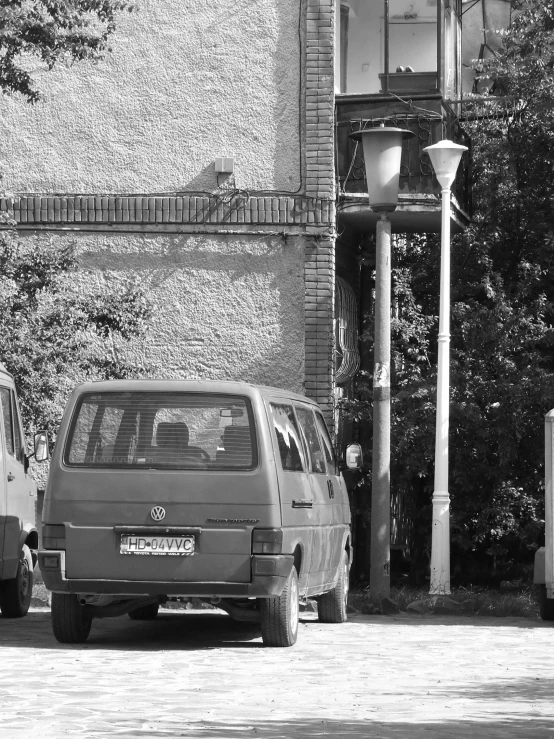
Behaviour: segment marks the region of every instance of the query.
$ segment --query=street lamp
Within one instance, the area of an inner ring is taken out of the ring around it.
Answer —
[[[351,138],[362,141],[368,187],[369,204],[372,210],[380,214],[376,229],[375,328],[374,347],[373,402],[373,441],[370,572],[370,600],[375,605],[380,605],[381,600],[390,595],[390,327],[391,305],[391,224],[387,214],[397,208],[402,145],[402,141],[416,135],[407,129],[381,126],[376,128],[370,128],[350,134]]]
[[[442,189],[440,289],[437,376],[437,389],[434,490],[432,499],[433,509],[430,590],[430,594],[437,595],[450,594],[450,543],[448,475],[449,395],[450,298],[450,189],[455,177],[461,158],[467,147],[448,140],[443,140],[435,144],[427,147],[423,150],[428,153],[438,181]]]

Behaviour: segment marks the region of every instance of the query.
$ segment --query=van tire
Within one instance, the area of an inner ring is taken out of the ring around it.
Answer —
[[[339,578],[335,588],[319,597],[317,601],[318,615],[319,621],[325,623],[342,623],[346,621],[348,616],[349,569],[349,562],[348,553],[344,550],[341,560]]]
[[[155,619],[158,613],[159,607],[159,603],[154,603],[142,607],[136,608],[128,613],[130,619],[135,620],[151,620]]]
[[[27,545],[23,545],[22,549],[20,553],[16,577],[4,582],[0,597],[0,608],[3,616],[9,618],[19,618],[25,616],[29,609],[31,602],[33,586],[33,562],[31,552]]]
[[[554,599],[549,599],[547,596],[546,584],[541,584],[539,587],[539,610],[541,619],[547,621],[554,621]]]
[[[261,615],[261,626],[263,645],[270,647],[290,647],[296,643],[298,632],[299,606],[298,576],[296,568],[293,566],[280,596],[260,599]]]
[[[54,593],[52,593],[51,610],[51,620],[54,635],[58,642],[63,643],[82,643],[86,641],[90,632],[92,620],[91,616],[85,613],[75,594]]]

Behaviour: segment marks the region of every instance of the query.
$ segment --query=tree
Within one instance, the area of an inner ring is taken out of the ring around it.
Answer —
[[[26,432],[29,437],[38,429],[47,428],[54,439],[69,392],[78,382],[95,379],[113,379],[143,374],[146,369],[123,361],[121,355],[125,345],[142,332],[150,315],[149,301],[138,284],[130,279],[125,285],[96,282],[91,272],[89,277],[78,264],[73,246],[61,249],[55,239],[48,242],[31,239],[19,240],[13,231],[0,231],[0,360],[15,377],[21,403]]]
[[[26,66],[27,57],[38,57],[50,70],[61,61],[99,60],[109,50],[108,41],[115,30],[117,13],[125,9],[131,11],[135,8],[129,3],[116,0],[0,0],[0,87],[5,94],[20,93],[32,104],[41,97]]]
[[[483,76],[503,79],[503,87],[507,90],[506,115],[465,123],[473,141],[474,191],[475,215],[468,232],[454,239],[452,250],[450,478],[453,573],[466,580],[496,571],[505,575],[519,563],[531,560],[541,526],[544,471],[543,417],[554,405],[554,110],[554,0],[516,0],[516,19],[504,35],[504,50],[495,58],[482,63]],[[393,287],[396,310],[393,317],[392,434],[393,492],[401,495],[413,521],[413,549],[421,555],[430,545],[434,447],[438,300],[439,246],[436,237],[400,240],[394,250]],[[361,377],[366,399],[349,404],[348,412],[361,418],[371,417],[371,392],[366,378]],[[371,321],[365,339],[372,341]]]
[[[37,428],[47,428],[54,437],[69,391],[77,382],[89,379],[126,377],[137,373],[140,369],[120,360],[119,348],[143,330],[150,311],[148,300],[138,284],[131,280],[124,286],[106,283],[91,287],[96,282],[74,279],[78,272],[83,276],[73,248],[61,248],[55,238],[48,242],[32,239],[20,240],[7,212],[2,212],[0,219],[0,360],[15,377],[22,406],[22,412],[28,436]],[[50,70],[58,63],[100,59],[109,49],[108,42],[116,27],[116,15],[121,11],[134,9],[130,3],[117,0],[0,0],[0,87],[4,94],[20,93],[30,104],[36,102],[40,95],[27,68],[29,57],[39,58]]]

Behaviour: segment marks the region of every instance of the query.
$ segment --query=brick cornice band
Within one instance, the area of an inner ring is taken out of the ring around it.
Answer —
[[[123,197],[113,196],[22,196],[11,199],[1,198],[0,209],[11,213],[18,224],[34,223],[143,223],[217,224],[222,223],[269,224],[300,224],[331,225],[333,217],[333,203],[328,199],[299,196],[235,196],[231,198],[214,196],[144,196]]]

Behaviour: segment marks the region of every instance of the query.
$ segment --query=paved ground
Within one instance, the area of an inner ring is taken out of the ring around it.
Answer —
[[[335,738],[438,739],[445,737],[554,739],[554,627],[535,620],[467,617],[355,616],[345,625],[320,625],[312,614],[303,614],[297,646],[290,649],[264,649],[256,628],[234,622],[220,612],[162,611],[154,622],[135,622],[126,617],[95,621],[88,642],[82,646],[60,646],[51,635],[49,611],[35,608],[24,620],[0,619],[0,735],[1,739],[132,738],[192,737],[202,739],[239,738]]]

